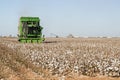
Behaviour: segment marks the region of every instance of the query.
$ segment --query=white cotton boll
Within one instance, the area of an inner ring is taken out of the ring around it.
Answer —
[[[118,67],[114,67],[115,72],[116,71],[119,71],[119,68]]]
[[[72,52],[73,51],[67,50],[67,54],[71,54]]]
[[[78,73],[79,67],[78,66],[74,66],[74,70],[77,74]]]

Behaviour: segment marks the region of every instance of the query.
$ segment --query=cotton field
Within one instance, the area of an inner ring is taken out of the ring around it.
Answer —
[[[95,77],[100,76],[102,76],[109,77],[105,80],[115,80],[119,80],[120,74],[120,38],[46,38],[45,42],[40,44],[34,43],[19,43],[16,38],[0,38],[0,79],[3,80],[78,80],[83,79],[79,76],[84,76],[91,77],[87,79],[94,80]],[[93,79],[91,79],[92,76]]]

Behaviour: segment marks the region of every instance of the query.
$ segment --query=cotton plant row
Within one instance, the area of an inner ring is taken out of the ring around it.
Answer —
[[[120,39],[78,39],[71,39],[67,38],[69,39],[61,39],[55,42],[54,43],[54,39],[49,43],[34,44],[30,43],[25,44],[17,42],[6,40],[2,41],[2,39],[0,42],[10,48],[19,52],[17,55],[23,63],[27,65],[29,68],[34,69],[35,72],[40,74],[44,76],[46,74],[44,74],[38,69],[40,68],[49,70],[50,74],[52,75],[63,76],[67,76],[73,74],[84,75],[91,76],[104,75],[118,77],[120,76]]]

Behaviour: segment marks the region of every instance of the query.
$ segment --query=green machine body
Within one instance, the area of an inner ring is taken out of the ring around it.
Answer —
[[[18,41],[24,43],[40,43],[44,41],[45,39],[43,34],[42,36],[42,31],[43,27],[40,26],[40,21],[39,17],[20,17],[19,21],[18,30]]]

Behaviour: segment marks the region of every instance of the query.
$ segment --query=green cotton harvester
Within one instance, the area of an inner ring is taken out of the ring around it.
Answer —
[[[20,17],[19,21],[18,32],[18,36],[19,40],[18,38],[19,42],[26,43],[40,43],[44,41],[45,39],[43,35],[42,36],[42,31],[43,27],[40,26],[40,21],[39,17]]]

